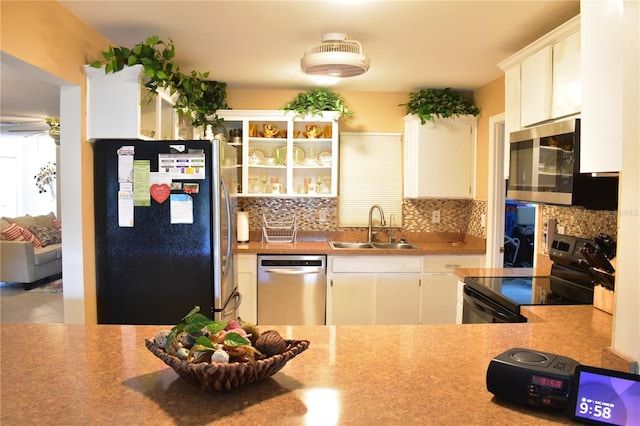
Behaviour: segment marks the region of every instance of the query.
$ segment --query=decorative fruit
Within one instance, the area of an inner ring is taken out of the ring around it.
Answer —
[[[285,339],[275,330],[270,330],[263,332],[256,342],[255,347],[262,353],[269,357],[275,355],[283,353],[286,350],[287,346]]]

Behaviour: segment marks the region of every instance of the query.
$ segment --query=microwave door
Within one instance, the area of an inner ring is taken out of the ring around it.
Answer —
[[[533,175],[534,155],[533,148],[534,140],[531,139],[523,141],[511,143],[510,150],[510,170],[509,189],[519,191],[527,191],[532,189],[533,183]]]

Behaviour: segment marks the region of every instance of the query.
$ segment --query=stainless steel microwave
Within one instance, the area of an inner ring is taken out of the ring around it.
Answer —
[[[617,210],[618,190],[618,177],[598,177],[580,172],[580,119],[572,119],[535,127],[511,133],[510,138],[510,154],[509,177],[507,185],[507,197],[517,200],[541,203],[578,206],[596,210]]]

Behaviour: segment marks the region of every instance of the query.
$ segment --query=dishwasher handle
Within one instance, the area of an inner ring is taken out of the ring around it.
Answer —
[[[323,268],[313,268],[306,267],[302,268],[273,268],[263,269],[263,271],[267,273],[289,275],[315,274],[323,272]]]

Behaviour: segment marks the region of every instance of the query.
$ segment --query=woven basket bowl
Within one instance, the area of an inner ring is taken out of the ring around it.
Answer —
[[[287,348],[283,353],[256,361],[255,366],[250,363],[241,362],[227,363],[190,363],[168,354],[155,343],[154,339],[145,339],[145,343],[148,349],[170,367],[179,375],[189,381],[200,385],[202,390],[207,391],[224,392],[270,377],[284,367],[287,362],[308,348],[310,342],[306,340],[286,340]]]

